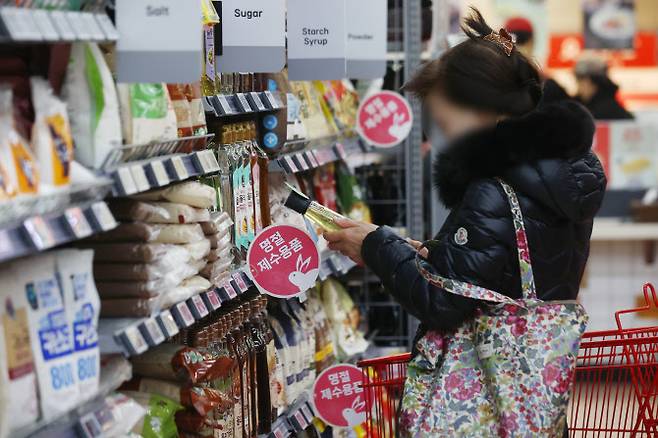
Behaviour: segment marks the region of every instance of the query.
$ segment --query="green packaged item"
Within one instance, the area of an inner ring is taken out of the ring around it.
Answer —
[[[175,413],[183,408],[181,405],[170,399],[162,396],[153,394],[148,401],[147,412],[144,418],[141,434],[143,438],[178,438],[178,432],[175,421]]]

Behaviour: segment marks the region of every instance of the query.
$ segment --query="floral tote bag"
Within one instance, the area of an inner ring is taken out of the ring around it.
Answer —
[[[488,302],[474,318],[452,333],[428,332],[417,344],[418,354],[410,361],[401,406],[399,435],[405,437],[562,437],[566,426],[566,412],[579,344],[588,319],[583,307],[575,301],[541,301],[537,297],[522,213],[515,193],[509,185],[499,180],[508,198],[515,227],[523,295],[521,299],[516,300],[502,294],[471,284],[441,277],[430,272],[427,263],[417,256],[416,261],[418,269],[429,282],[451,293]]]

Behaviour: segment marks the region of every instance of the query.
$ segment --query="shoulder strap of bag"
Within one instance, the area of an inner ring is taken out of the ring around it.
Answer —
[[[501,179],[497,178],[503,189],[508,199],[512,213],[516,239],[521,278],[523,299],[536,299],[536,293],[526,233],[522,214],[516,194],[512,188]],[[497,303],[505,303],[520,306],[518,301],[510,297],[480,286],[469,283],[443,277],[430,272],[427,268],[428,264],[420,255],[420,251],[416,253],[415,262],[418,270],[425,279],[432,284],[454,294],[475,299]],[[423,242],[422,247],[431,246],[432,241]]]

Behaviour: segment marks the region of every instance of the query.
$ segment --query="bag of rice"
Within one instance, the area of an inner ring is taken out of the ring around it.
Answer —
[[[70,410],[79,403],[79,390],[73,357],[73,335],[68,323],[60,289],[56,276],[54,255],[46,253],[41,255],[15,261],[10,264],[21,292],[27,296],[31,346],[37,372],[41,413],[44,420],[49,420]]]
[[[110,209],[117,220],[122,221],[141,221],[151,223],[157,223],[178,224],[203,222],[209,220],[210,214],[207,209],[196,208],[185,204],[166,202],[145,202],[129,199],[115,199],[110,201]]]
[[[134,199],[145,201],[166,201],[184,204],[199,208],[207,208],[216,207],[216,194],[215,189],[199,182],[192,181],[177,184],[160,190],[151,191],[146,193],[133,196]]]
[[[32,92],[32,99],[35,110],[35,120],[32,133],[32,147],[35,153],[40,169],[41,182],[54,187],[66,186],[70,184],[70,169],[74,151],[70,127],[65,103],[55,96],[47,80],[35,76],[31,80]]]
[[[100,301],[92,273],[93,250],[80,250],[68,249],[55,252],[56,266],[63,295],[64,304],[70,329],[73,335],[74,349],[75,373],[77,377],[81,400],[86,400],[93,397],[97,394],[99,381],[100,355],[97,330],[98,324]]]
[[[181,255],[187,250],[183,246],[170,244],[150,243],[110,243],[80,242],[77,246],[94,250],[94,260],[100,262],[129,262],[146,263],[156,261],[166,254],[179,252]]]
[[[161,83],[134,83],[132,84],[118,84],[118,91],[124,140],[128,144],[144,144],[156,141],[169,140],[177,138],[177,126],[176,115],[166,86]]]
[[[71,44],[71,53],[65,80],[63,85],[62,94],[67,103],[72,133],[76,143],[75,156],[77,161],[91,168],[99,168],[111,150],[121,145],[122,141],[118,99],[116,87],[110,70],[99,47],[96,43],[83,43],[79,42]]]
[[[0,282],[4,285],[0,290],[0,422],[0,437],[10,436],[8,432],[28,425],[36,421],[39,415],[36,375],[30,340],[30,333],[28,321],[28,304],[26,295],[21,288],[13,272],[7,267],[1,267],[0,272]]]

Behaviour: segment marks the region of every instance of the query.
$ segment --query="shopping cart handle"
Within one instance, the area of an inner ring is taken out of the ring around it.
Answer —
[[[643,292],[645,300],[645,305],[641,307],[630,309],[622,310],[615,312],[615,317],[617,325],[619,330],[623,330],[620,316],[624,314],[643,312],[644,311],[651,310],[651,299],[653,299],[653,303],[656,308],[658,308],[658,297],[656,293],[655,287],[650,283],[645,283],[643,287]]]

